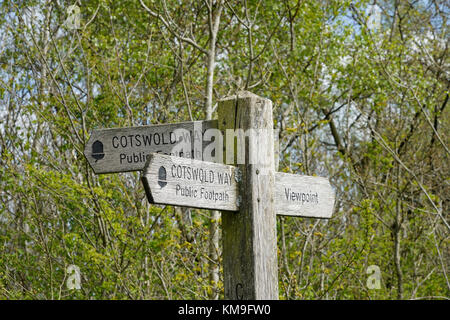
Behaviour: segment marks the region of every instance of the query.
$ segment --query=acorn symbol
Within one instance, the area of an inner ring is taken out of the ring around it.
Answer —
[[[97,140],[93,143],[92,148],[92,156],[96,161],[94,162],[96,162],[101,159],[103,159],[105,154],[104,155],[103,148],[103,144],[101,141]]]
[[[166,170],[162,165],[159,169],[158,174],[158,183],[161,188],[165,187],[167,185],[166,174]]]

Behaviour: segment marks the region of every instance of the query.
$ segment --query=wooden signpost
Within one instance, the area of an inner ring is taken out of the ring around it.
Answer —
[[[240,198],[238,192],[238,183],[241,178],[237,167],[221,164],[153,153],[149,157],[143,171],[142,180],[149,201],[154,204],[162,204],[227,211],[239,211]],[[334,193],[328,180],[322,177],[304,176],[279,172],[275,172],[275,188],[274,209],[277,215],[319,218],[331,218],[334,201]]]
[[[251,139],[242,138],[238,139],[225,135],[225,144],[228,149],[236,150],[236,164],[242,173],[243,179],[239,186],[239,193],[243,199],[237,213],[222,212],[222,219],[223,268],[225,299],[251,300],[256,299],[266,299],[271,300],[278,299],[277,239],[276,234],[276,218],[274,202],[275,171],[272,104],[270,100],[261,98],[249,92],[242,92],[237,95],[220,101],[218,105],[219,129],[225,130],[241,130],[245,132],[266,132],[262,135],[257,134]],[[246,162],[239,164],[238,157],[239,147],[243,151]]]
[[[328,180],[322,177],[304,176],[292,174],[277,172],[275,176],[276,177],[275,186],[275,210],[278,215],[295,216],[317,218],[331,218],[334,205],[334,193]]]
[[[86,158],[93,170],[96,174],[105,173],[112,173],[132,171],[139,171],[143,169],[150,153],[155,153],[170,154],[176,145],[182,140],[190,139],[191,146],[196,145],[195,140],[200,140],[203,145],[206,143],[201,139],[204,131],[213,128],[217,128],[217,120],[211,120],[209,121],[201,121],[185,122],[172,124],[154,125],[134,127],[101,129],[93,131],[85,147],[84,153]],[[201,153],[200,150],[196,150],[192,149],[187,152],[175,154],[174,155],[182,157],[197,158],[196,153]]]
[[[219,120],[117,129],[106,129],[94,131],[85,149],[85,155],[95,173],[119,172],[143,170],[142,180],[148,200],[152,203],[218,210],[222,211],[223,264],[225,299],[278,299],[278,284],[276,215],[283,215],[326,219],[331,218],[334,206],[334,193],[327,178],[306,176],[275,172],[275,160],[272,109],[272,102],[248,92],[240,92],[236,95],[219,101],[218,108]],[[205,144],[201,136],[207,129],[220,129],[224,138],[224,164],[202,161],[201,151]],[[194,147],[191,154],[177,154],[172,151],[186,132],[190,132],[191,143],[199,136],[201,140],[199,157]],[[229,129],[233,132],[257,132],[248,136],[228,135]],[[185,129],[181,134],[176,129]],[[232,151],[232,158],[226,153]]]
[[[237,183],[236,168],[228,165],[158,154],[152,154],[149,159],[142,176],[142,181],[148,198],[151,203],[160,204],[165,204],[189,207],[211,209],[227,211],[236,211],[239,207],[237,192]]]

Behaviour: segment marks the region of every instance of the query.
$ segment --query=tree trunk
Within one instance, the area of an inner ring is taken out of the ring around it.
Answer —
[[[213,98],[213,93],[216,47],[217,35],[220,22],[220,18],[223,4],[222,0],[217,3],[216,12],[213,12],[213,4],[211,0],[209,6],[209,21],[210,37],[207,58],[206,98],[205,106],[206,112],[206,120],[212,120],[213,106],[212,102]],[[215,210],[211,212],[209,233],[210,237],[209,256],[211,265],[209,278],[212,289],[210,298],[216,300],[219,298],[218,282],[219,282],[219,263],[218,259],[219,247],[219,224],[220,212]]]

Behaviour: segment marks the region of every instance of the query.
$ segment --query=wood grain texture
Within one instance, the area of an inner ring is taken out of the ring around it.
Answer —
[[[148,158],[151,153],[172,154],[174,149],[182,135],[178,135],[174,130],[181,129],[187,130],[190,134],[192,149],[194,151],[194,138],[198,138],[202,139],[201,133],[210,128],[217,128],[217,120],[211,120],[209,121],[204,121],[184,122],[171,124],[155,125],[132,127],[102,129],[93,131],[85,147],[84,154],[91,167],[96,174],[135,171],[139,171],[143,169]],[[103,156],[100,154],[95,155],[93,151],[93,145],[97,141],[101,143]],[[195,151],[188,154],[176,154],[180,156],[192,158],[195,157]],[[202,142],[203,148],[211,142]]]
[[[275,183],[274,170],[274,146],[273,133],[272,102],[248,92],[239,92],[237,95],[220,101],[218,106],[219,120],[219,129],[263,129],[270,134],[263,136],[256,135],[252,142],[252,146],[245,144],[246,163],[238,165],[243,178],[239,186],[239,193],[241,197],[241,204],[238,214],[223,212],[222,217],[223,237],[223,258],[225,299],[278,299],[277,249],[276,228],[276,217],[274,209],[274,187]],[[249,159],[263,159],[265,163],[250,163]],[[238,149],[234,145],[234,150]]]
[[[302,217],[323,218],[331,218],[334,206],[335,196],[328,179],[321,177],[306,176],[277,172],[275,176],[275,210],[278,215],[298,216]]]
[[[149,159],[143,171],[142,180],[148,199],[151,203],[220,210],[234,211],[238,210],[237,198],[238,190],[238,185],[235,179],[235,167],[227,165],[172,156],[157,154],[151,154]]]

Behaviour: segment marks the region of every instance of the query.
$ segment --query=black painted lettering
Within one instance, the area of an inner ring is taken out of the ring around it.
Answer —
[[[112,144],[114,148],[118,148],[119,147],[118,138],[119,137],[115,136],[112,138]]]
[[[159,145],[161,142],[161,138],[159,133],[154,133],[153,136],[153,141],[155,145]]]
[[[151,134],[149,135],[145,135],[143,136],[143,140],[144,146],[151,146]]]
[[[131,139],[129,139],[130,145],[132,148],[133,146],[133,139],[134,135],[131,135],[127,136]]]
[[[121,136],[120,139],[120,144],[122,148],[126,148],[127,146],[127,137],[125,136]]]
[[[140,138],[141,140],[141,135],[137,134],[139,135],[135,135],[136,145],[138,147],[142,146],[141,145],[141,141]]]

